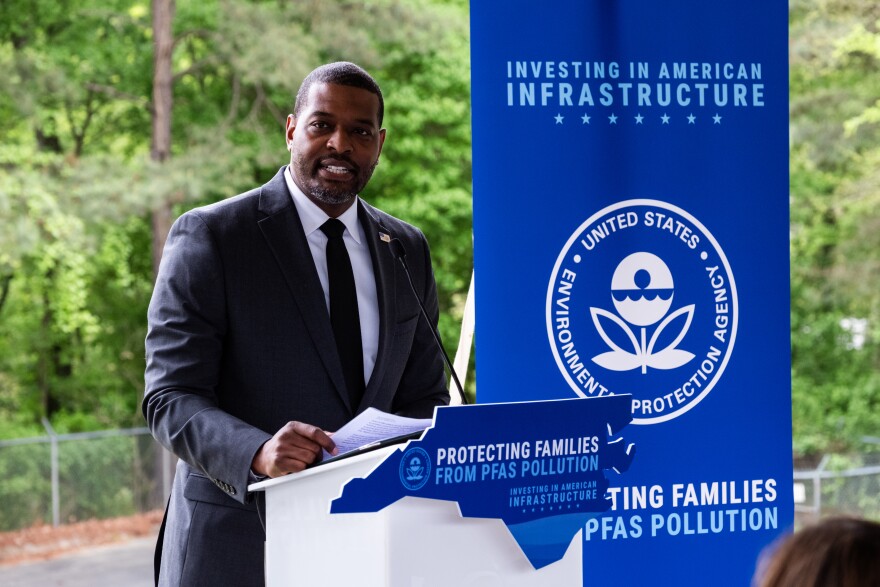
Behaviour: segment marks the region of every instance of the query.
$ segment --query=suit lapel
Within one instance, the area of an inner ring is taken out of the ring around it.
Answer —
[[[396,321],[396,262],[386,241],[382,240],[380,233],[394,237],[379,222],[366,203],[360,202],[358,210],[358,215],[365,234],[372,261],[377,291],[379,315],[379,335],[377,356],[373,371],[365,390],[359,411],[372,404],[379,391],[379,386],[383,380],[392,343],[391,331]]]
[[[266,216],[258,221],[262,233],[274,255],[324,365],[338,393],[347,407],[354,412],[350,405],[344,382],[341,363],[335,343],[323,292],[302,226],[283,176],[283,169],[261,189],[259,209]]]

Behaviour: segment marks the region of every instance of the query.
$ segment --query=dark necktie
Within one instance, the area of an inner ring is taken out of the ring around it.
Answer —
[[[363,353],[355,281],[349,256],[342,237],[346,226],[339,220],[331,217],[320,228],[328,238],[326,250],[329,283],[330,317],[337,348],[342,364],[344,377],[353,410],[357,410],[364,391]]]

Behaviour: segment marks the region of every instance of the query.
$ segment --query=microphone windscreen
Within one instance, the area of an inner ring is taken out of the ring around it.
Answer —
[[[389,242],[393,256],[399,260],[403,260],[406,256],[406,252],[404,247],[399,239],[395,238]]]

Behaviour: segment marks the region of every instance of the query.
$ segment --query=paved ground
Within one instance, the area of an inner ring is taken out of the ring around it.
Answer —
[[[151,537],[131,540],[125,543],[87,549],[46,561],[26,563],[13,566],[0,566],[0,585],[7,587],[149,587],[153,585],[153,553],[155,538]]]

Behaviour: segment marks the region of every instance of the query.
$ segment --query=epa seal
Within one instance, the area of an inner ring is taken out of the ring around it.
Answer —
[[[573,232],[557,259],[549,284],[546,303],[546,317],[549,342],[558,367],[574,393],[581,397],[621,394],[633,394],[633,422],[641,425],[668,421],[690,410],[709,394],[723,374],[735,343],[738,315],[737,291],[729,262],[715,238],[693,215],[664,201],[641,199],[618,202],[596,213]]]
[[[421,489],[428,481],[430,477],[431,467],[430,457],[426,451],[419,447],[415,447],[407,450],[401,458],[399,470],[399,475],[402,485],[407,489],[414,491]]]

